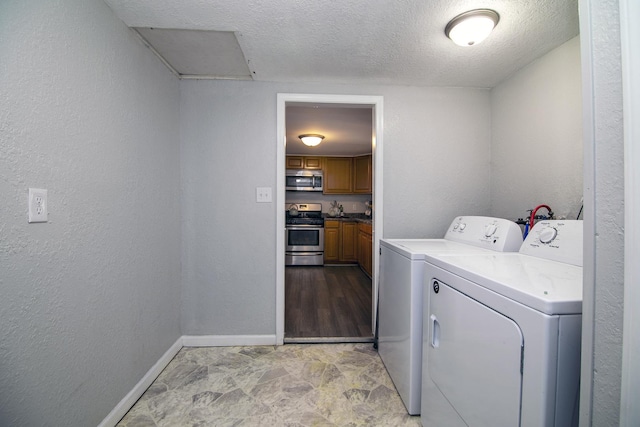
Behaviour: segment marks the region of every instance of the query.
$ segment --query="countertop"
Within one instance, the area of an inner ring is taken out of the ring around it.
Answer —
[[[364,223],[368,224],[372,224],[372,220],[371,216],[367,216],[363,213],[351,213],[345,214],[341,217],[332,217],[327,214],[323,214],[323,218],[326,220],[347,221]]]

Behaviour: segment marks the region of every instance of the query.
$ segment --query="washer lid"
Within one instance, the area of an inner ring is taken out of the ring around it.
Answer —
[[[582,310],[582,295],[583,291],[582,274],[582,267],[517,253],[479,253],[462,255],[450,254],[426,255],[426,262],[442,268],[481,286],[546,314],[580,314]]]
[[[484,253],[489,250],[444,239],[381,239],[380,245],[394,251],[412,260],[425,260],[425,254],[448,253]]]

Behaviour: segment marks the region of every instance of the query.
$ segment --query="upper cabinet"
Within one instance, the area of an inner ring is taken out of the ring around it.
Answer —
[[[286,156],[286,169],[305,169],[318,170],[322,169],[322,157],[298,156]]]
[[[366,155],[353,158],[354,177],[353,182],[353,192],[360,194],[372,194],[372,155]]]
[[[353,193],[352,188],[353,177],[352,172],[352,157],[326,157],[324,163],[324,194],[348,194]]]
[[[286,169],[308,169],[323,170],[324,181],[323,186],[323,194],[372,194],[372,156],[369,155],[354,157],[321,157],[299,156],[286,156]]]
[[[372,155],[353,157],[326,157],[324,160],[324,194],[372,194]]]

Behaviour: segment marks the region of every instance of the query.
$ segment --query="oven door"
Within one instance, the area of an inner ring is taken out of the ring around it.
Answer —
[[[324,228],[316,225],[287,225],[285,231],[286,252],[324,252]]]

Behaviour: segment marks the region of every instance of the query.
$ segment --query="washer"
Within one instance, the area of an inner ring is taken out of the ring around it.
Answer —
[[[420,406],[422,358],[422,314],[425,253],[482,253],[498,251],[517,251],[522,243],[522,234],[518,224],[504,219],[475,216],[461,216],[454,219],[442,239],[381,239],[378,323],[378,352],[409,414],[416,415],[420,413]]]
[[[427,255],[425,259],[424,324],[421,418],[423,426],[578,426],[582,295],[582,221],[540,221],[530,232],[518,253],[469,254],[464,256],[453,254]]]

